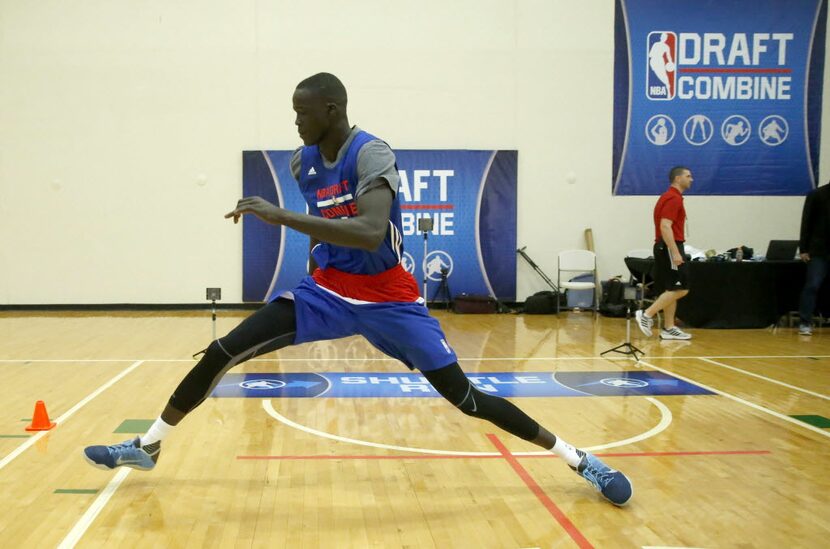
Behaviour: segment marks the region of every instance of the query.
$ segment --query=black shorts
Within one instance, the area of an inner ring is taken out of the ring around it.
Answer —
[[[655,295],[660,295],[665,291],[688,290],[688,260],[686,259],[684,247],[682,242],[676,242],[680,253],[684,258],[684,262],[675,269],[672,262],[670,251],[663,241],[656,242],[653,249],[655,262],[654,267],[654,281]]]

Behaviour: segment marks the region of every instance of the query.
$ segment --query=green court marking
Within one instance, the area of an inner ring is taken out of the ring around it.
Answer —
[[[0,434],[0,438],[28,438],[32,435],[25,435],[21,434],[15,435],[8,435]]]
[[[119,433],[142,434],[148,431],[154,422],[154,420],[142,419],[127,419],[122,422],[114,432],[115,433]]]
[[[98,489],[57,489],[52,493],[59,494],[94,494],[98,493]]]
[[[817,415],[792,415],[793,418],[811,425],[820,428],[830,428],[830,419],[823,416]]]
[[[29,422],[32,421],[32,418],[21,418],[20,421],[25,421]]]

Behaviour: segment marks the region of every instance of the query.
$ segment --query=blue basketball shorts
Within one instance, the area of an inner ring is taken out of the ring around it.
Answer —
[[[436,370],[457,362],[457,356],[448,343],[438,321],[429,315],[427,308],[423,304],[411,302],[352,303],[318,286],[313,278],[306,276],[292,292],[294,300],[297,331],[294,344],[340,338],[360,334],[380,351],[404,363],[408,368],[423,371]]]

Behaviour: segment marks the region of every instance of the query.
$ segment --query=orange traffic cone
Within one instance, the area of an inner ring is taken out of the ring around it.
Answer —
[[[28,431],[46,431],[52,429],[56,424],[50,421],[44,401],[38,400],[35,405],[34,413],[31,425],[27,426],[24,430]]]

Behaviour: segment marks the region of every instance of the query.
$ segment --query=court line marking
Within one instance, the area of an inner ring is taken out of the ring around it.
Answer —
[[[486,434],[487,437],[519,477],[560,525],[579,547],[584,548],[592,548],[593,546],[559,508],[532,477],[516,458],[499,439],[495,434]]]
[[[319,437],[357,445],[398,451],[438,455],[459,456],[499,456],[498,452],[469,452],[410,447],[379,443],[346,437],[325,432],[302,425],[287,418],[275,410],[270,399],[263,399],[262,405],[266,413],[278,421],[290,427]],[[581,448],[590,452],[632,444],[655,436],[663,431],[671,424],[673,417],[671,411],[662,403],[651,397],[643,397],[657,407],[661,414],[661,419],[656,426],[645,432],[623,440],[599,445]],[[539,451],[535,452],[514,452],[513,455],[522,456],[549,455],[550,451]]]
[[[310,460],[314,461],[345,460],[429,460],[452,459],[495,459],[501,457],[497,454],[473,456],[459,455],[365,455],[331,454],[321,454],[317,455],[237,455],[236,459],[242,461],[255,461],[259,460],[268,461],[293,461]],[[767,455],[773,452],[766,450],[725,450],[723,451],[674,451],[652,452],[608,452],[596,453],[595,456],[610,457],[676,457],[725,455],[723,456]],[[515,451],[513,455],[526,459],[538,458],[549,459],[560,459],[554,453],[548,453],[541,455],[524,455]]]
[[[76,412],[97,396],[131,372],[145,361],[138,360],[95,390],[63,414],[54,420],[58,429],[62,422],[66,421]],[[24,451],[33,445],[38,440],[52,431],[41,431],[36,434],[27,440],[0,461],[0,470],[1,470]]]
[[[750,376],[775,384],[795,390],[820,398],[827,400],[830,400],[830,396],[819,393],[783,382],[775,379],[725,364],[706,358],[700,358],[699,360],[721,367],[725,368]]]
[[[754,403],[741,398],[726,392],[704,384],[666,369],[658,367],[650,363],[640,359],[640,363],[662,372],[673,376],[686,382],[691,383],[742,404],[762,412],[773,416],[800,427],[807,429],[825,437],[830,438],[830,432],[824,430],[795,419],[783,414]]]
[[[550,361],[564,361],[597,360],[612,362],[627,358],[621,357],[585,356],[587,357],[477,357],[458,358],[459,361],[497,362]],[[654,360],[705,359],[778,359],[805,358],[830,358],[830,355],[723,355],[701,356],[684,355],[666,356],[643,356],[643,359]],[[134,359],[87,359],[83,358],[63,359],[0,359],[0,363],[21,363],[30,362],[34,363],[65,362],[132,362],[138,360],[145,362],[196,362],[196,359],[168,358]],[[381,357],[375,358],[311,358],[276,358],[257,358],[251,359],[245,362],[345,362],[397,362],[397,359]]]
[[[72,529],[58,546],[58,549],[70,549],[75,547],[75,546],[124,480],[133,469],[124,467],[117,473],[74,526]]]

